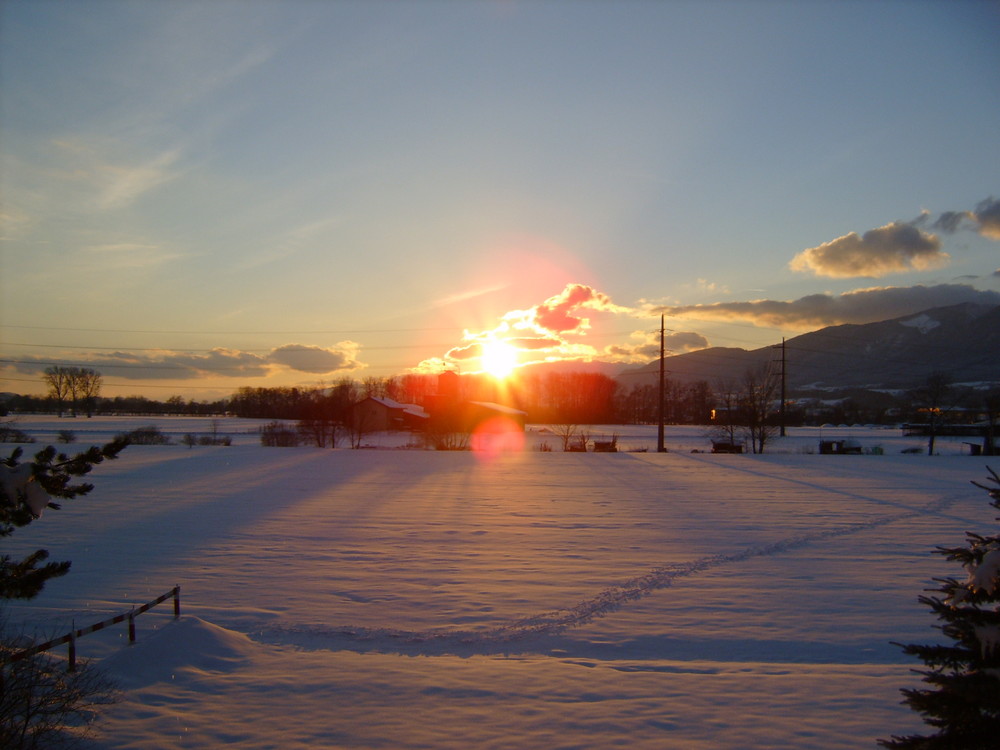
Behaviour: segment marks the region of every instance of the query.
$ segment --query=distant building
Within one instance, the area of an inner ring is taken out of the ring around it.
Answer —
[[[438,393],[426,401],[429,414],[428,426],[431,431],[462,433],[487,432],[501,433],[515,430],[524,432],[527,412],[497,403],[482,401],[470,401],[462,399],[460,375],[451,371],[445,371],[438,378]]]
[[[430,416],[418,405],[400,403],[388,398],[369,397],[352,405],[348,410],[348,420],[350,424],[367,432],[374,432],[396,430],[424,430]]]

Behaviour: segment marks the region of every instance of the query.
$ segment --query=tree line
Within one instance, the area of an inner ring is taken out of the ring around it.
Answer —
[[[164,400],[156,400],[141,396],[97,397],[93,398],[90,408],[83,410],[85,416],[112,415],[180,415],[203,416],[220,415],[227,411],[228,399],[209,401],[186,400],[180,396],[172,396]],[[44,396],[22,395],[10,395],[0,405],[0,416],[5,416],[10,413],[24,413],[73,414],[73,410],[49,393]]]
[[[524,411],[530,423],[595,424],[654,424],[658,418],[658,387],[639,384],[627,390],[615,379],[603,374],[576,372],[549,372],[523,376],[500,383],[488,376],[466,375],[461,377],[457,396],[460,400],[501,403]],[[373,377],[358,381],[345,378],[328,385],[321,384],[311,387],[240,388],[227,402],[226,411],[237,416],[270,419],[300,419],[336,417],[352,404],[367,397],[388,398],[397,402],[427,406],[439,392],[437,375],[406,375],[382,378]],[[667,381],[665,390],[666,420],[675,424],[710,424],[715,401],[712,389],[707,382],[688,384]]]
[[[10,412],[82,415],[214,415],[226,413],[241,417],[294,420],[337,416],[349,405],[367,397],[388,398],[398,402],[426,405],[438,391],[438,376],[413,374],[357,380],[345,378],[329,383],[295,387],[239,387],[229,398],[207,401],[187,400],[177,394],[161,401],[142,396],[100,397],[103,379],[98,371],[79,367],[49,367],[42,377],[49,390],[45,396],[12,395],[1,406]],[[657,420],[657,388],[646,384],[627,389],[614,379],[604,374],[576,372],[528,373],[500,385],[488,376],[462,375],[460,398],[467,401],[500,402],[527,412],[529,421],[578,424],[653,423]],[[668,422],[690,424],[707,423],[711,420],[712,390],[706,382],[689,385],[667,381],[666,400]]]
[[[732,443],[745,442],[750,451],[761,452],[780,425],[836,423],[930,423],[932,451],[936,425],[968,415],[970,421],[986,414],[992,438],[1000,409],[1000,392],[957,387],[946,374],[936,373],[923,384],[902,395],[860,390],[832,398],[827,394],[781,400],[780,375],[772,366],[747,371],[741,378],[686,383],[665,378],[662,416],[667,424],[711,424],[718,437]],[[103,378],[99,372],[90,368],[57,366],[46,369],[42,377],[50,392],[45,396],[10,396],[0,407],[0,412],[31,412],[96,415],[208,415],[231,414],[240,417],[304,422],[308,430],[325,431],[330,423],[344,424],[348,407],[367,397],[388,398],[398,402],[429,406],[438,392],[438,376],[413,374],[357,380],[349,378],[303,387],[241,387],[228,398],[211,401],[186,400],[176,394],[161,402],[141,396],[100,397]],[[604,424],[656,424],[660,417],[659,386],[644,384],[626,388],[618,380],[599,373],[526,370],[502,382],[481,374],[458,377],[460,400],[496,402],[525,411],[530,423],[591,425]]]

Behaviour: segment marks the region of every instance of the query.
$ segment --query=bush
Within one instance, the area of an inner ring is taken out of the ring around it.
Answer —
[[[191,433],[186,433],[181,439],[182,443],[190,448],[196,445],[203,446],[230,446],[232,441],[230,436],[208,435],[199,436]]]
[[[114,684],[91,666],[80,664],[75,672],[66,672],[66,663],[44,652],[19,660],[0,668],[0,747],[13,749],[32,748],[67,748],[75,745],[88,734],[97,717],[97,707],[113,703],[117,697],[117,690]],[[5,659],[28,646],[20,638],[0,637],[0,659]]]
[[[60,443],[64,444],[68,444],[76,442],[77,438],[76,433],[71,430],[65,429],[59,431],[57,439]]]
[[[430,432],[425,435],[425,439],[435,450],[442,451],[464,451],[469,449],[469,444],[471,436],[469,433],[461,432]]]
[[[164,435],[158,427],[152,425],[144,427],[138,428],[127,433],[118,435],[117,439],[125,440],[129,445],[167,445],[171,443],[169,436]]]
[[[0,443],[34,443],[35,439],[21,430],[14,427],[12,422],[0,423]]]
[[[336,448],[340,437],[338,433],[338,425],[334,420],[328,419],[311,418],[298,421],[297,427],[302,443],[312,443],[321,448],[329,447]]]
[[[201,436],[198,440],[198,444],[204,446],[230,446],[232,442],[231,437],[227,435],[225,436],[212,435],[210,436]]]
[[[274,421],[260,428],[261,445],[265,447],[297,447],[299,444],[299,433],[295,430],[278,421]]]

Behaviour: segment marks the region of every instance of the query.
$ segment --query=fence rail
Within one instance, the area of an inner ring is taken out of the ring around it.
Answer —
[[[172,598],[175,619],[180,616],[180,586],[175,586],[172,590],[147,603],[132,609],[127,613],[121,614],[81,629],[74,629],[62,636],[13,654],[0,661],[0,667],[51,649],[57,646],[68,643],[68,671],[75,671],[76,665],[76,640],[85,635],[101,630],[106,627],[128,621],[129,637],[130,644],[136,642],[135,619],[138,615],[146,612],[165,601]]]

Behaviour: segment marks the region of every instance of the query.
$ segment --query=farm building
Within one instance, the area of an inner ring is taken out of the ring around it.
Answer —
[[[352,426],[363,428],[364,432],[395,430],[422,430],[426,425],[429,415],[418,405],[400,403],[388,398],[369,397],[349,407],[348,420]]]

